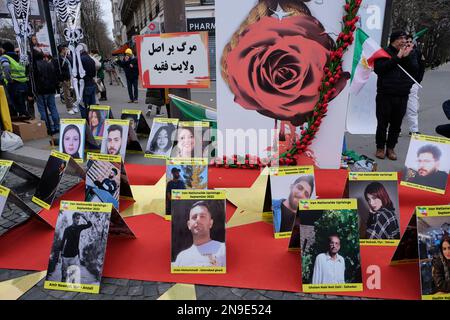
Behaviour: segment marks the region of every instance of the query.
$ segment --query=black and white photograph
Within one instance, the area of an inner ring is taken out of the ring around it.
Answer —
[[[62,202],[56,225],[54,239],[51,251],[45,284],[45,288],[49,289],[75,291],[94,293],[98,293],[102,274],[111,213],[111,206],[106,205],[102,210],[96,210],[92,205],[93,211],[83,211],[88,205],[81,202]]]
[[[119,207],[120,188],[121,176],[121,162],[114,162],[90,159],[87,164],[85,199],[88,202],[96,202],[111,203],[118,211]]]
[[[148,142],[146,148],[145,152],[147,157],[152,158],[160,158],[167,159],[170,157],[175,140],[178,120],[176,119],[163,119],[166,120],[173,120],[170,122],[166,121],[162,122],[158,121],[160,119],[155,119],[152,126]]]
[[[349,198],[354,198],[358,200],[358,211],[360,224],[359,229],[360,239],[376,240],[400,240],[400,217],[398,189],[398,184],[397,180],[387,181],[380,180],[370,181],[353,181],[349,180]]]
[[[103,137],[101,148],[101,153],[111,155],[121,155],[124,161],[126,154],[129,131],[129,120],[106,120],[105,125],[105,131]]]
[[[442,138],[440,140],[447,143],[441,143],[434,141],[433,137],[417,135],[413,135],[409,147],[402,178],[402,182],[408,183],[407,186],[415,185],[429,188],[438,190],[441,193],[445,192],[447,184],[448,176],[450,169],[450,140]]]
[[[172,264],[172,271],[176,268],[199,268],[196,272],[201,273],[208,272],[200,269],[203,268],[226,268],[225,223],[225,199],[207,200],[201,200],[197,199],[193,200],[182,199],[178,200],[176,198],[172,200],[172,252],[171,256]],[[189,190],[190,193],[195,190]]]

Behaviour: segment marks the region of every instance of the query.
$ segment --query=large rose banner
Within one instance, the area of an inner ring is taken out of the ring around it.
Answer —
[[[346,0],[325,1],[279,0],[217,0],[216,5],[216,49],[218,53],[217,69],[222,71],[217,81],[218,129],[224,133],[227,129],[242,130],[246,133],[250,130],[275,129],[279,130],[275,137],[279,139],[279,148],[271,141],[260,138],[256,155],[263,158],[286,152],[295,141],[299,141],[302,133],[312,124],[307,122],[314,116],[319,99],[323,98],[323,93],[320,89],[329,63],[335,52],[337,39],[342,30],[342,18],[345,13]],[[345,128],[345,122],[348,99],[348,85],[351,68],[351,56],[344,55],[344,62],[341,69],[332,80],[333,88],[326,97],[328,111],[325,117],[319,121],[320,129],[308,149],[316,164],[323,168],[339,168]],[[230,147],[229,141],[219,142],[219,156],[254,154],[254,144],[249,143],[247,147],[238,146]]]

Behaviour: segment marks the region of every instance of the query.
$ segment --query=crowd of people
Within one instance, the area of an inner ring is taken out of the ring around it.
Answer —
[[[19,50],[13,42],[7,41],[0,43],[0,84],[4,87],[12,120],[27,119],[35,119],[36,106],[40,118],[46,123],[49,135],[59,133],[60,116],[56,106],[56,95],[59,94],[68,114],[74,115],[80,112],[82,117],[86,119],[90,104],[94,105],[101,101],[107,101],[107,91],[105,83],[105,75],[109,75],[109,84],[124,85],[117,71],[118,65],[124,69],[130,93],[130,102],[137,102],[138,96],[138,77],[139,73],[137,61],[130,48],[122,60],[109,58],[105,58],[96,48],[90,51],[85,43],[81,43],[81,65],[85,71],[83,93],[78,104],[76,91],[73,86],[74,77],[72,71],[74,60],[67,45],[62,44],[57,47],[58,55],[55,57],[43,51],[34,35],[30,42],[30,50],[28,54],[29,59],[26,65],[21,64]]]

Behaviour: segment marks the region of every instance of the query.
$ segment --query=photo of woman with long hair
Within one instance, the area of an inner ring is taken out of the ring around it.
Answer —
[[[165,156],[170,156],[172,150],[173,144],[173,135],[176,129],[176,127],[172,124],[168,123],[158,128],[155,133],[149,141],[146,152],[148,154],[160,155]]]
[[[400,230],[398,221],[393,202],[392,201],[385,187],[379,182],[371,182],[365,189],[364,194],[364,198],[367,202],[370,212],[368,220],[367,219],[366,239],[400,239]]]
[[[194,132],[194,128],[186,127],[178,128],[177,135],[177,144],[174,148],[172,154],[172,158],[193,158],[194,156],[196,144]]]
[[[437,292],[436,294],[450,294],[450,237],[448,234],[444,234],[440,242],[439,246],[439,250],[438,254],[433,257],[432,264],[432,276],[434,284],[436,288]]]
[[[89,126],[93,135],[97,137],[101,137],[103,136],[104,128],[104,121],[105,117],[103,115],[102,117],[102,112],[101,110],[91,109],[89,112],[88,116]]]

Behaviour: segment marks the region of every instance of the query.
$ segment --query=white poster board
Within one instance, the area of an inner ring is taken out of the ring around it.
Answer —
[[[319,133],[311,146],[317,165],[322,168],[339,168],[345,128],[346,114],[348,100],[349,82],[347,85],[329,105],[327,115],[323,120]],[[275,128],[275,120],[252,110],[246,109],[239,104],[235,102],[235,95],[220,74],[217,78],[218,128],[224,134],[226,129],[242,129],[246,131],[250,129],[264,129],[269,130]],[[225,46],[229,43],[233,35],[239,28],[242,22],[246,20],[251,10],[259,2],[255,0],[217,0],[216,5],[216,37],[217,59],[217,70],[222,70],[222,57]],[[341,30],[341,24],[345,1],[340,1],[316,2],[309,2],[305,5],[310,9],[311,15],[323,24],[326,33],[335,41]],[[231,156],[235,153],[242,154],[241,150],[237,152],[234,148],[224,148],[224,141],[218,139],[218,157],[225,155]],[[257,155],[263,158],[267,156],[269,144],[264,145],[264,141],[259,137]],[[347,53],[344,57],[345,61],[343,67],[344,71],[351,71],[352,56]],[[273,23],[282,23],[282,19],[290,19],[289,15],[281,19],[275,16]],[[249,72],[243,64],[241,73]],[[254,153],[249,150],[251,146],[249,145],[244,153]],[[271,36],[264,31],[267,37]],[[320,83],[317,86],[317,91]]]
[[[376,112],[377,76],[373,71],[368,81],[360,92],[356,95],[351,94],[349,104],[347,119],[347,131],[352,134],[375,134],[377,125]],[[378,43],[382,41],[383,24],[385,12],[386,0],[365,0],[360,8],[361,24],[359,27]]]
[[[163,87],[176,88],[209,88],[210,84],[208,46],[208,32],[191,32],[189,33],[175,33],[153,34],[136,37],[138,53],[139,69],[142,83],[144,88],[159,88]]]

